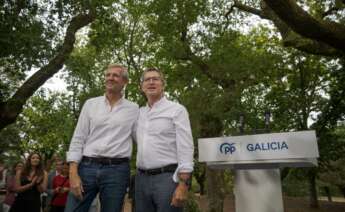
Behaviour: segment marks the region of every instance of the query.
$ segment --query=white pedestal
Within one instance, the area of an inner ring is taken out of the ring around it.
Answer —
[[[301,131],[299,132],[273,133],[265,134],[236,136],[212,138],[200,138],[198,145],[200,162],[206,162],[208,166],[217,169],[235,169],[235,200],[236,212],[283,212],[282,188],[281,184],[279,168],[286,167],[304,167],[317,166],[317,159],[319,156],[315,131]]]
[[[235,200],[236,212],[284,212],[281,184],[280,177],[280,173],[279,169],[263,169],[261,170],[258,169],[254,170],[235,170]]]

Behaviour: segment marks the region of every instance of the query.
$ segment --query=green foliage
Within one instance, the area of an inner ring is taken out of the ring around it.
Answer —
[[[188,198],[184,206],[183,211],[186,212],[201,212],[201,209],[200,209],[196,199],[195,196],[195,194],[191,192],[188,193]]]
[[[290,172],[288,176],[282,181],[282,189],[284,194],[288,196],[299,197],[303,197],[308,196],[309,191],[308,188],[308,182],[306,178],[305,179],[305,174],[300,172],[296,169],[294,169],[294,170]]]
[[[189,112],[196,148],[198,138],[237,134],[238,117],[241,113],[245,114],[246,132],[251,134],[253,129],[264,129],[264,112],[269,109],[272,114],[271,130],[275,132],[302,130],[310,129],[310,123],[319,121],[330,110],[330,116],[325,116],[323,123],[312,127],[319,132],[320,168],[321,174],[328,173],[341,177],[342,170],[338,167],[344,153],[343,134],[334,133],[334,125],[344,117],[343,97],[344,81],[343,61],[316,56],[312,56],[280,46],[276,31],[267,24],[260,24],[253,28],[252,17],[235,11],[225,18],[224,14],[231,5],[229,1],[221,0],[214,1],[190,0],[172,1],[167,0],[93,1],[74,1],[58,0],[53,2],[44,0],[37,3],[26,2],[22,5],[12,1],[2,1],[0,6],[0,44],[2,48],[0,55],[0,102],[5,100],[16,90],[26,77],[29,71],[46,64],[60,47],[63,32],[67,23],[73,15],[96,8],[97,18],[78,38],[78,44],[64,67],[63,77],[67,84],[68,94],[55,94],[42,91],[35,95],[25,109],[17,124],[8,128],[0,133],[1,149],[10,152],[19,147],[19,155],[33,149],[43,152],[48,158],[57,152],[63,155],[67,148],[82,106],[86,99],[103,94],[104,69],[111,63],[119,63],[127,66],[130,74],[130,82],[125,92],[127,98],[143,106],[146,102],[139,90],[139,77],[145,67],[154,66],[163,70],[167,80],[166,96],[185,105]],[[290,195],[306,195],[306,172],[292,169],[283,184],[285,192]],[[336,5],[337,1],[326,1],[321,4],[316,1],[304,1],[303,4],[308,4],[310,12],[315,15]],[[200,185],[205,181],[205,164],[199,164],[196,159],[194,175]],[[232,177],[231,172],[222,176],[228,183],[227,188],[231,189]],[[259,7],[259,0],[244,1],[250,6]],[[188,205],[191,211],[197,211],[194,199]],[[199,153],[195,147],[195,159]],[[326,126],[321,131],[319,125]],[[336,13],[334,18],[341,17]]]
[[[69,98],[64,95],[51,93],[48,97],[44,90],[43,90],[33,97],[32,97],[27,107],[25,108],[21,117],[20,126],[21,139],[20,146],[20,151],[25,153],[33,151],[39,152],[44,156],[45,160],[51,159],[55,155],[64,156],[73,132],[73,127],[76,121],[70,109]]]
[[[19,144],[21,139],[20,135],[20,131],[16,125],[14,124],[12,124],[0,132],[0,156],[1,154],[4,158],[11,157],[13,156],[9,153],[14,150],[18,149]]]
[[[53,48],[51,48],[50,43],[57,32],[57,28],[45,24],[54,21],[48,17],[44,21],[43,17],[46,10],[44,4],[40,4],[27,1],[11,1],[7,0],[0,3],[0,44],[1,48],[0,57],[0,101],[4,101],[8,98],[24,79],[27,72],[32,68],[37,67],[46,62],[45,60],[51,56]]]

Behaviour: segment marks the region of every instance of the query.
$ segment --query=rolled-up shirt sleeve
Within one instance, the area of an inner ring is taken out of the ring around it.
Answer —
[[[176,183],[178,180],[178,173],[191,173],[193,170],[193,164],[194,166],[193,159],[194,147],[192,135],[191,131],[191,127],[188,113],[186,109],[182,106],[177,111],[173,119],[174,124],[176,128],[176,138],[177,154],[178,166],[174,174],[173,178]]]
[[[83,107],[79,116],[78,122],[75,129],[69,148],[69,150],[67,153],[67,162],[75,162],[79,163],[80,162],[83,155],[83,148],[90,131],[90,124],[89,109],[90,105],[89,101],[86,101]]]

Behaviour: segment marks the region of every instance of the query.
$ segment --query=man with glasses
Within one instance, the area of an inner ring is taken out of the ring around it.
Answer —
[[[132,149],[132,141],[131,137],[133,128],[138,115],[138,106],[123,97],[123,90],[128,81],[128,74],[127,69],[120,65],[109,65],[105,73],[105,95],[87,100],[82,109],[67,155],[67,160],[70,164],[69,178],[70,182],[70,191],[65,211],[68,212],[83,212],[87,211],[98,193],[102,212],[116,212],[122,210],[123,202],[126,191],[129,181],[130,172],[129,161]]]
[[[147,98],[147,105],[140,109],[136,130],[136,136],[138,148],[137,159],[137,174],[135,184],[135,192],[136,212],[177,212],[182,211],[182,207],[187,198],[189,184],[193,167],[193,141],[188,113],[184,106],[168,100],[164,95],[164,90],[165,82],[161,71],[154,68],[150,68],[145,70],[141,78],[141,89]]]

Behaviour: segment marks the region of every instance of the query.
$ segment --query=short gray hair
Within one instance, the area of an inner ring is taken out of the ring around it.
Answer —
[[[122,70],[121,74],[122,78],[128,81],[129,80],[129,76],[127,68],[125,66],[118,64],[110,64],[108,65],[106,70],[108,70],[114,68],[120,68]]]
[[[164,86],[166,84],[163,72],[159,69],[154,67],[148,67],[150,68],[146,68],[143,72],[140,78],[140,83],[141,85],[144,81],[144,75],[148,72],[157,72],[160,76],[160,77],[162,81]]]

